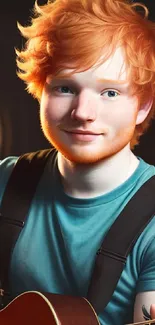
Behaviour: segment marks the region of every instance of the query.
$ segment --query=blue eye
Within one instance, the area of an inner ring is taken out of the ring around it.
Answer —
[[[67,86],[58,86],[60,87],[55,87],[54,90],[61,93],[68,93],[68,89],[71,93],[73,93],[69,87]],[[59,90],[60,90],[60,91],[59,92]],[[62,91],[61,92],[61,90],[62,90]]]
[[[116,98],[119,94],[117,91],[113,90],[108,90],[104,92],[103,93],[104,96],[105,94],[108,95],[104,97],[109,98]]]

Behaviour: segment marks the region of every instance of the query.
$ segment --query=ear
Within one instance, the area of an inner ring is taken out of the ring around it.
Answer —
[[[153,103],[153,99],[150,99],[148,102],[140,107],[139,108],[136,121],[136,125],[139,125],[140,124],[145,120],[149,113],[151,109]]]

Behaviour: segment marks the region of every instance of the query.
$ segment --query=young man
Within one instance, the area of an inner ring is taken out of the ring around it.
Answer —
[[[147,20],[148,10],[142,5],[146,15],[139,12],[140,5],[133,4],[123,0],[85,0],[57,0],[41,7],[36,4],[35,15],[30,26],[24,28],[19,25],[19,29],[28,40],[23,51],[17,51],[18,59],[19,75],[27,84],[27,89],[40,103],[40,117],[42,130],[49,142],[58,150],[53,161],[49,159],[32,202],[26,224],[16,244],[12,257],[10,275],[11,288],[14,296],[28,290],[33,290],[65,294],[86,296],[97,250],[100,246],[105,235],[127,203],[137,191],[155,172],[155,168],[134,155],[131,150],[145,130],[154,114],[155,82],[155,25]],[[99,316],[101,325],[121,325],[155,317],[154,307],[155,299],[155,218],[153,218],[138,239],[128,259],[111,300]],[[0,199],[17,158],[11,157],[1,162],[0,173]],[[134,224],[134,214],[130,221]]]

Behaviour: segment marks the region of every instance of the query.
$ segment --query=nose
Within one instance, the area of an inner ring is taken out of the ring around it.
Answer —
[[[77,101],[78,102],[74,103],[75,105],[71,113],[71,118],[76,120],[83,121],[81,122],[89,121],[91,122],[95,120],[97,116],[97,103],[93,97],[89,92],[85,92],[87,93],[82,93],[78,96]]]

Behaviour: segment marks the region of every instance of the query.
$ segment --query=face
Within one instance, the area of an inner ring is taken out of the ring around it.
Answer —
[[[130,95],[130,89],[127,80],[127,74],[125,66],[123,53],[119,47],[114,54],[104,63],[97,67],[95,66],[86,71],[74,74],[71,78],[61,79],[47,77],[46,83],[42,94],[40,112],[41,125],[46,138],[68,159],[77,163],[88,164],[103,160],[116,154],[129,144],[134,132],[138,114],[138,99]],[[64,70],[65,73],[71,70]]]

